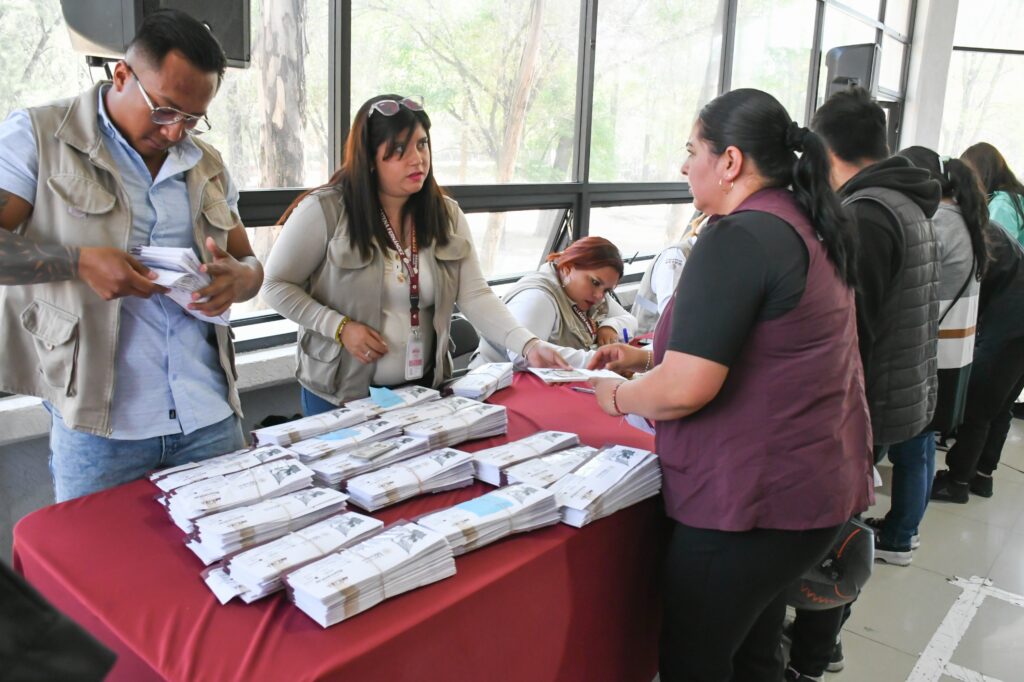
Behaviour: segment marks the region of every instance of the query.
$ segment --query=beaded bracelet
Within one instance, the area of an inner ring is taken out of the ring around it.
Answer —
[[[625,416],[625,414],[619,407],[617,401],[617,393],[619,389],[625,383],[624,381],[616,384],[616,385],[613,389],[611,397],[612,399],[612,404],[613,408],[617,414],[615,416]]]
[[[647,356],[645,366],[642,372],[649,372],[652,366],[653,351],[647,350]]]
[[[343,348],[344,344],[342,340],[342,332],[344,327],[351,319],[347,316],[343,316],[341,321],[338,326],[335,333],[335,339],[338,344]]]

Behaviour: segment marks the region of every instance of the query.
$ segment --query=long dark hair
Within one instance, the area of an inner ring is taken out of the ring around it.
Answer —
[[[717,154],[723,154],[728,146],[735,146],[753,161],[769,187],[792,187],[796,200],[808,215],[841,279],[851,287],[856,284],[856,269],[854,265],[856,245],[855,236],[841,202],[829,185],[831,167],[824,143],[818,135],[794,122],[781,104],[770,94],[754,89],[738,89],[719,96],[706,105],[699,114],[700,134]]]
[[[988,262],[988,254],[983,230],[990,220],[985,193],[979,179],[970,166],[957,158],[942,160],[936,152],[923,146],[913,146],[899,152],[898,155],[907,158],[914,166],[927,170],[932,178],[941,184],[943,198],[953,199],[959,207],[968,231],[973,249],[976,266],[976,278],[981,280]]]
[[[394,115],[387,116],[377,112],[370,116],[371,106],[382,100],[402,101],[403,95],[383,94],[367,100],[356,113],[345,146],[342,165],[322,187],[340,186],[348,220],[351,243],[364,257],[370,257],[374,248],[384,251],[392,247],[380,218],[381,208],[377,176],[375,172],[376,153],[381,144],[385,145],[384,159],[390,158],[400,146],[406,149],[418,123],[427,133],[427,144],[431,151],[431,163],[420,191],[410,197],[403,208],[402,220],[411,215],[415,226],[417,243],[423,246],[447,244],[451,233],[451,219],[443,192],[434,177],[432,152],[429,133],[432,123],[424,110],[412,110],[402,104]],[[299,196],[282,215],[279,224],[284,222],[298,203],[316,188]]]
[[[1024,224],[1024,185],[1018,180],[997,148],[987,142],[979,142],[967,148],[961,155],[961,159],[971,165],[976,172],[986,193],[990,195],[997,191],[1003,191],[1008,194],[1021,223]]]

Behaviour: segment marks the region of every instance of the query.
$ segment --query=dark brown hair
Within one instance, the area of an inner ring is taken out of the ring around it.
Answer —
[[[347,214],[351,244],[363,257],[369,257],[375,248],[385,251],[392,248],[380,217],[381,209],[377,176],[375,172],[376,153],[381,144],[385,145],[385,160],[396,153],[403,154],[418,123],[428,133],[427,144],[431,151],[431,163],[420,191],[410,197],[403,208],[403,218],[412,215],[418,244],[425,246],[447,244],[451,233],[451,219],[442,190],[434,178],[433,157],[429,133],[432,123],[424,110],[415,111],[402,105],[394,115],[386,116],[377,111],[370,115],[372,105],[381,100],[402,101],[403,95],[383,94],[369,99],[357,110],[346,142],[342,164],[323,187],[341,187],[343,204]],[[297,204],[316,188],[299,196],[287,209],[277,224],[283,224]]]
[[[987,142],[979,142],[967,148],[962,154],[961,159],[974,168],[986,193],[990,195],[997,191],[1003,191],[1007,193],[1022,224],[1024,224],[1024,185],[1018,180],[997,148]]]
[[[612,267],[618,274],[620,279],[624,274],[624,263],[619,249],[610,241],[602,237],[590,236],[579,239],[563,251],[550,254],[547,258],[547,262],[553,262],[557,268],[570,267],[585,270],[594,270],[606,267]]]

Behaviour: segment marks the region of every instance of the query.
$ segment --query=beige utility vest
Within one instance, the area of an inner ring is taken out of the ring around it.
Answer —
[[[0,348],[5,349],[0,365],[0,390],[44,398],[58,409],[68,427],[102,436],[111,434],[111,406],[115,382],[115,359],[118,348],[121,300],[104,301],[81,280],[0,287]],[[37,143],[39,158],[37,189],[30,218],[18,228],[18,233],[41,243],[83,247],[128,248],[133,214],[120,176],[98,127],[98,93],[104,81],[75,97],[28,109]],[[185,174],[194,227],[194,241],[204,263],[213,260],[204,243],[211,236],[220,248],[226,248],[228,232],[239,223],[227,203],[223,162],[215,149],[193,138],[204,154],[196,166]],[[217,324],[216,333],[220,362],[227,379],[229,405],[240,417],[231,329]]]
[[[327,186],[312,193],[320,202],[331,237],[324,260],[310,278],[307,291],[315,300],[332,309],[343,311],[350,318],[375,329],[381,328],[384,260],[378,248],[372,248],[370,256],[364,256],[352,245],[347,214],[343,206],[341,189]],[[333,337],[326,337],[311,328],[300,328],[297,349],[297,378],[303,386],[322,398],[336,404],[367,396],[374,369],[373,363],[364,365],[343,349]],[[459,289],[459,273],[461,262],[471,255],[472,246],[468,234],[460,234],[459,222],[454,220],[459,208],[454,201],[446,199],[454,230],[445,246],[434,245],[421,249],[420,266],[432,268],[435,291],[433,325],[434,355],[432,385],[437,386],[451,375],[450,323]],[[429,353],[431,336],[424,333],[425,350]]]

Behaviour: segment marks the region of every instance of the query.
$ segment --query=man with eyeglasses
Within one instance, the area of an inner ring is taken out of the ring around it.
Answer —
[[[197,137],[211,128],[206,113],[223,77],[227,59],[207,27],[180,11],[161,10],[147,17],[113,73],[113,82],[102,82],[76,97],[14,112],[0,128],[0,258],[0,390],[42,397],[51,414],[50,451],[57,502],[135,479],[153,469],[201,459],[243,447],[230,328],[199,320],[163,294],[154,274],[128,253],[140,245],[193,248],[213,281],[194,295],[190,308],[213,318],[258,293],[264,276],[237,213],[238,194],[217,151]]]

